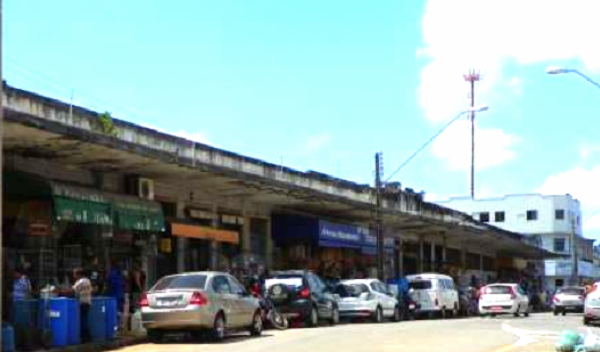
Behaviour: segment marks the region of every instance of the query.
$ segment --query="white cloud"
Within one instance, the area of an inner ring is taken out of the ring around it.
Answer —
[[[432,150],[435,156],[447,161],[450,168],[457,171],[462,170],[469,170],[471,163],[471,140],[470,121],[466,120],[458,120],[440,135],[433,144]],[[485,129],[479,128],[476,124],[475,135],[475,166],[478,170],[498,165],[515,157],[515,152],[511,149],[518,141],[518,137],[506,133],[500,129]]]
[[[331,137],[327,134],[320,134],[318,135],[310,136],[306,141],[304,145],[304,149],[309,152],[313,152],[321,148],[331,141]]]
[[[512,88],[513,94],[522,95],[522,80],[517,77],[506,77],[506,63],[532,64],[536,63],[557,64],[564,60],[578,59],[588,70],[600,70],[600,46],[595,45],[597,35],[600,31],[600,22],[595,19],[600,11],[600,1],[594,0],[428,0],[423,22],[424,47],[417,50],[417,56],[428,61],[422,72],[419,90],[420,102],[426,118],[433,123],[439,123],[450,118],[468,105],[468,83],[463,80],[462,75],[471,69],[479,70],[484,78],[477,84],[476,97],[478,102],[490,104],[493,110],[493,97],[506,99],[506,96],[496,95],[503,85]],[[507,133],[497,130],[487,131],[481,128],[480,135],[488,134],[504,142],[501,146],[489,145],[488,150],[505,162],[515,156]],[[462,139],[456,140],[447,139],[443,147],[438,142],[438,149],[455,149],[454,144],[463,145]],[[464,134],[455,134],[456,138],[462,138]],[[450,152],[444,152],[445,157],[450,157]],[[453,156],[450,163],[456,166]]]
[[[589,169],[578,167],[564,172],[549,176],[537,191],[544,194],[556,195],[557,194],[570,194],[581,202],[584,222],[584,231],[589,230],[600,230],[600,216],[592,218],[588,221],[585,221],[594,213],[600,209],[600,187],[598,187],[598,180],[600,180],[600,165]]]

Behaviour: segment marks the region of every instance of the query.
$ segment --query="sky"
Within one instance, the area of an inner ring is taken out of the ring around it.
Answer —
[[[585,236],[600,239],[600,193],[600,91],[574,74],[546,75],[547,66],[570,66],[600,81],[600,48],[597,44],[599,2],[595,0],[469,0],[359,1],[201,0],[157,1],[3,0],[3,73],[8,84],[101,111],[109,111],[116,117],[176,135],[304,171],[313,170],[362,183],[372,183],[375,152],[384,152],[384,173],[389,176],[434,133],[468,106],[468,86],[462,74],[476,69],[483,77],[476,87],[476,103],[488,105],[490,110],[476,115],[476,196],[481,198],[517,193],[571,194],[582,202]],[[430,201],[469,195],[470,141],[469,123],[466,116],[459,119],[390,180],[423,192]]]

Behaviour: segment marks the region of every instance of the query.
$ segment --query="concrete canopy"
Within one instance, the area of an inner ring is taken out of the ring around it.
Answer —
[[[162,133],[119,120],[113,120],[116,133],[105,133],[98,121],[98,113],[12,87],[5,87],[5,108],[4,145],[6,153],[57,163],[63,166],[99,171],[142,175],[164,183],[184,194],[197,195],[198,201],[233,209],[241,202],[254,206],[262,206],[273,212],[295,212],[360,224],[369,224],[374,221],[375,193],[371,187],[313,172],[302,172]],[[526,243],[521,235],[496,228],[476,221],[466,214],[423,201],[421,195],[391,187],[384,192],[382,216],[386,235],[410,238],[423,237],[433,241],[445,239],[449,244],[486,248],[493,246],[497,254],[537,259],[552,255]]]

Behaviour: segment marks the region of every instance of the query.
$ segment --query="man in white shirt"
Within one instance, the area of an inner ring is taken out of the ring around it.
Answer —
[[[88,318],[92,300],[92,285],[89,279],[84,274],[83,269],[79,268],[73,270],[73,276],[75,280],[75,283],[72,288],[75,296],[80,302],[81,339],[83,343],[90,342],[91,338],[89,330]]]

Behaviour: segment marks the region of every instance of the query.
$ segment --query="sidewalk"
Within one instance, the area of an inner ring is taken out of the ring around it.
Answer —
[[[69,346],[58,348],[54,348],[47,350],[38,350],[38,352],[99,352],[111,350],[133,345],[144,343],[147,339],[146,336],[134,335],[120,335],[116,339],[108,341],[84,344]]]

